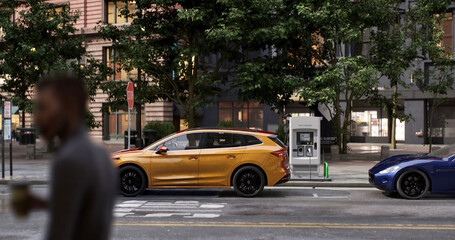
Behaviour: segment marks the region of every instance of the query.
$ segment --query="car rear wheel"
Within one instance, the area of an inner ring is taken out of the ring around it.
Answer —
[[[245,197],[254,197],[258,195],[263,189],[265,185],[265,177],[262,171],[256,167],[252,166],[246,166],[241,168],[234,174],[233,181],[233,185],[235,190],[238,195]]]
[[[123,196],[130,197],[134,197],[138,195],[142,194],[146,187],[146,178],[144,172],[139,168],[135,166],[125,166],[120,169],[120,191]]]
[[[429,190],[430,186],[430,182],[426,174],[419,170],[415,169],[407,170],[400,175],[397,182],[397,190],[400,196],[404,198],[411,199],[419,199],[425,196]]]

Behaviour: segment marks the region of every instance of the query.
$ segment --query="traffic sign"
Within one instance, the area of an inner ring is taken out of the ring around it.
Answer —
[[[4,132],[4,140],[8,141],[12,139],[12,126],[11,119],[4,119],[4,126],[3,124]]]
[[[11,117],[11,110],[12,106],[11,101],[4,101],[4,118],[6,119],[10,119]]]
[[[133,108],[134,102],[134,87],[132,82],[128,82],[128,85],[126,91],[127,89],[127,96],[128,108],[131,109]]]

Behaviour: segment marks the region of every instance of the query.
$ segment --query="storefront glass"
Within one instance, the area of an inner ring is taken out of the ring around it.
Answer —
[[[124,137],[124,133],[128,128],[128,115],[127,111],[125,111],[119,110],[121,111],[114,112],[110,112],[109,115],[109,135],[111,140],[120,139]],[[131,112],[131,122],[130,122],[132,130],[136,130],[136,112]],[[144,116],[143,114],[141,119],[142,125],[143,128],[144,126]]]
[[[242,128],[257,129],[263,129],[263,104],[256,102],[219,102],[219,114],[218,118],[219,122],[224,121],[233,121],[236,127]]]
[[[384,113],[382,116],[378,115],[379,111],[375,110],[367,110],[365,111],[358,111],[352,112],[351,119],[352,119],[351,130],[352,136],[365,137],[387,137],[389,133],[388,132],[388,118]],[[405,123],[397,119],[396,124],[396,140],[401,141],[405,141]]]

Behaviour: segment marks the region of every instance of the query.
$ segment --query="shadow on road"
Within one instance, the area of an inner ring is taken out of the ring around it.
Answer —
[[[141,196],[146,198],[153,197],[208,197],[231,198],[243,198],[237,194],[233,189],[149,189]],[[350,195],[349,191],[341,190],[313,189],[266,189],[260,194],[253,199],[268,198],[277,198],[294,197],[317,198],[344,198]]]

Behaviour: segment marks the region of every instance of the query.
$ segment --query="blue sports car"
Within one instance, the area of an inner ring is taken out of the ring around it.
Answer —
[[[372,185],[379,189],[384,191],[389,194],[397,192],[401,197],[409,199],[419,199],[426,195],[428,192],[441,194],[442,193],[455,193],[455,144],[454,144],[424,155],[400,155],[391,157],[383,160],[369,170],[369,180]]]

